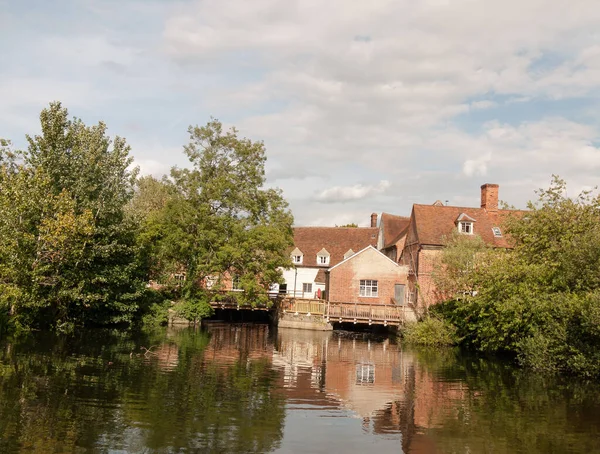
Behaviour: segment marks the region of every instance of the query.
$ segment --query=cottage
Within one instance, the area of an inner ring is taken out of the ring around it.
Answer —
[[[327,270],[326,275],[327,300],[332,303],[344,303],[385,304],[404,305],[406,301],[405,294],[408,275],[408,266],[402,266],[387,257],[371,245],[370,245]]]
[[[439,302],[439,297],[432,279],[432,272],[436,261],[444,245],[445,239],[449,237],[453,230],[465,235],[478,235],[490,246],[500,248],[510,248],[511,244],[502,227],[507,215],[523,213],[520,211],[498,209],[498,194],[499,186],[495,184],[483,184],[481,188],[481,203],[479,208],[447,206],[438,201],[432,205],[414,204],[412,210],[406,239],[399,262],[409,267],[408,290],[407,294],[409,302],[415,303],[421,308],[425,308],[432,304]]]
[[[293,265],[290,269],[283,270],[284,283],[277,287],[279,292],[302,298],[324,297],[325,287],[325,271],[334,266],[368,246],[375,246],[377,242],[377,236],[378,230],[372,219],[372,227],[359,227],[355,228],[347,227],[294,227],[294,245],[290,253]]]

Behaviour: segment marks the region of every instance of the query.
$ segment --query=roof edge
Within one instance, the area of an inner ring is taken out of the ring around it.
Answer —
[[[353,255],[345,259],[334,266],[326,270],[326,272],[329,272],[335,268],[354,258],[360,254],[370,249],[372,249],[376,252],[395,265],[395,266],[400,267],[401,265],[392,260],[376,248],[371,245],[369,245]]]

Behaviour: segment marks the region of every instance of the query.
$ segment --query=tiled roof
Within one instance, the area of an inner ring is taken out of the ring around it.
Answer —
[[[329,268],[344,260],[344,255],[350,248],[354,251],[359,251],[370,245],[376,247],[378,228],[364,228],[360,227],[356,228],[344,227],[294,227],[294,248],[297,247],[303,254],[303,260],[302,264],[297,266],[312,267],[320,267]],[[330,260],[328,265],[319,265],[317,262],[317,255],[324,247],[330,255]]]
[[[506,248],[511,246],[502,228],[504,219],[512,213],[517,216],[522,215],[523,211],[513,210],[505,210],[489,211],[483,208],[474,208],[447,206],[425,205],[415,204],[412,209],[415,222],[416,235],[421,245],[443,245],[445,237],[451,235],[452,231],[457,229],[456,221],[463,214],[473,219],[473,233],[479,235],[489,246]],[[502,237],[495,237],[492,227],[501,227]]]
[[[382,213],[380,223],[383,228],[384,238],[384,243],[383,247],[386,248],[395,244],[402,236],[406,234],[410,221],[409,217],[393,215],[386,213]]]
[[[326,271],[325,267],[320,269],[319,269],[316,276],[314,280],[315,283],[319,283],[324,284],[326,283],[326,278],[325,271]]]

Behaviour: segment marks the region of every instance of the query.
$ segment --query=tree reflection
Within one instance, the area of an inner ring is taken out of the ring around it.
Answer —
[[[210,452],[265,452],[276,448],[282,436],[284,420],[284,398],[274,390],[275,375],[267,358],[250,358],[243,355],[226,362],[206,361],[204,354],[211,337],[205,332],[185,329],[165,336],[165,331],[146,332],[135,335],[103,331],[92,331],[73,337],[55,337],[42,334],[3,344],[0,365],[0,453],[29,450],[37,453],[54,452],[69,453],[89,449],[120,449],[132,452],[170,452],[200,448]]]
[[[405,400],[392,403],[376,415],[374,423],[375,431],[385,433],[397,428],[403,433],[403,449],[405,453],[455,452],[528,453],[568,452],[573,453],[600,452],[600,416],[597,411],[600,406],[600,395],[595,384],[538,375],[514,368],[509,362],[467,355],[457,350],[436,351],[425,349],[412,350],[415,364],[405,385]]]

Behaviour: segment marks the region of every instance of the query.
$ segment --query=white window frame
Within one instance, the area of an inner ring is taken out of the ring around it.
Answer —
[[[356,385],[369,385],[375,383],[375,365],[371,363],[360,363],[356,365]]]
[[[242,291],[240,284],[241,284],[241,279],[239,275],[234,275],[231,280],[232,290],[235,291]]]
[[[207,276],[205,279],[205,287],[208,289],[212,289],[218,281],[217,277],[213,276]]]
[[[318,265],[328,265],[329,263],[329,256],[320,255],[317,257],[317,261]]]
[[[301,255],[293,255],[292,258],[292,262],[295,264],[302,264],[303,258],[303,256]]]
[[[496,227],[492,227],[492,229],[494,236],[498,238],[503,236],[500,227],[494,226]]]
[[[360,280],[359,295],[361,297],[374,298],[378,298],[378,280],[367,279],[365,280]]]
[[[302,285],[302,289],[303,293],[312,293],[312,283],[303,283]]]
[[[471,235],[473,234],[474,229],[473,222],[467,221],[459,221],[458,224],[458,232],[462,234]]]

